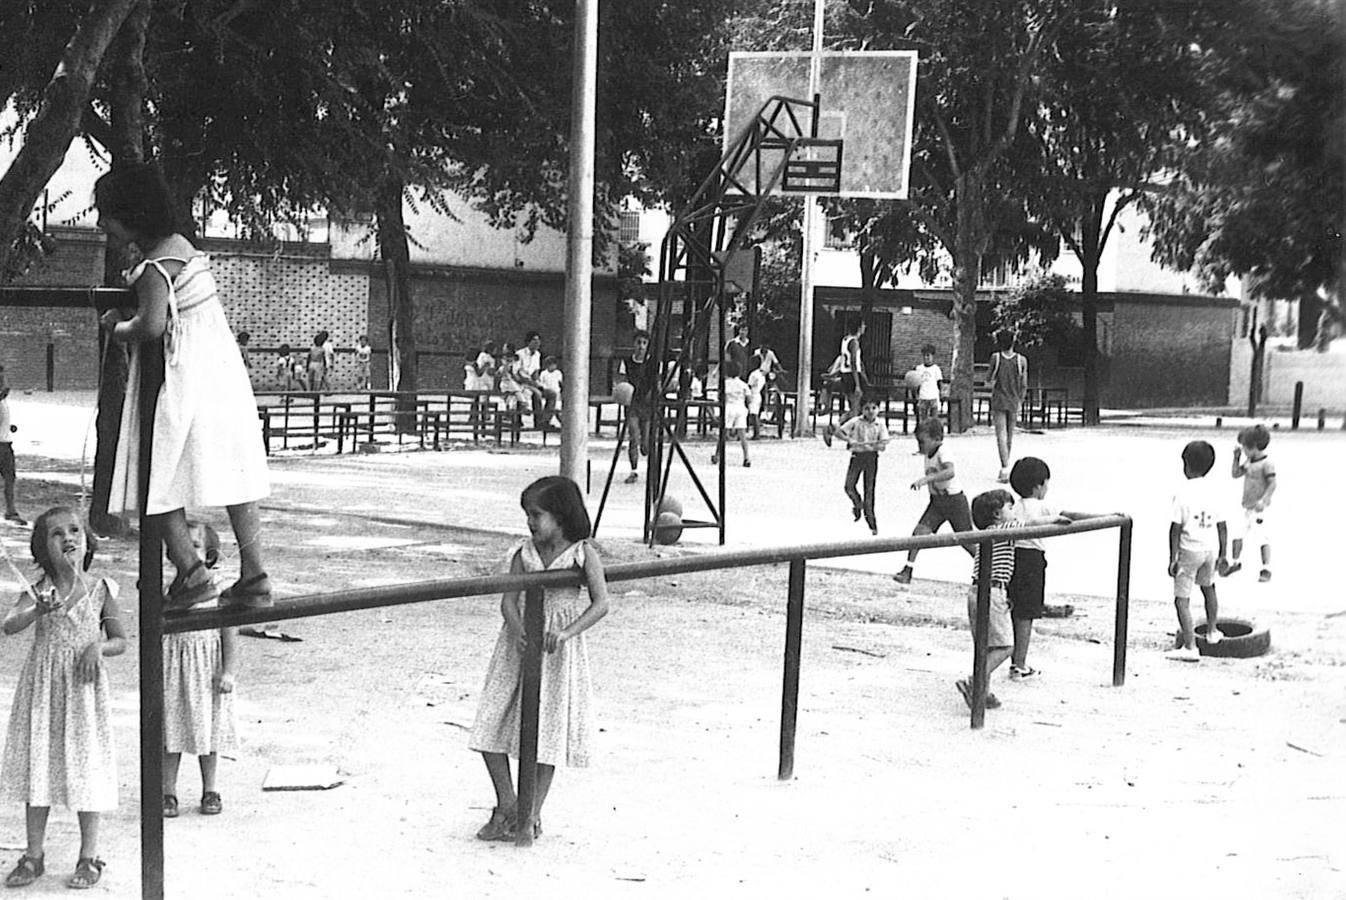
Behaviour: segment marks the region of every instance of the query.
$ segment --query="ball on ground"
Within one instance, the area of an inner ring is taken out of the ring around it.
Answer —
[[[621,382],[613,387],[613,396],[616,401],[624,406],[629,405],[634,397],[634,387],[628,382]]]
[[[671,512],[680,517],[683,515],[683,506],[680,500],[671,495],[665,495],[659,502],[657,511],[660,513]]]
[[[911,370],[906,373],[904,377],[904,384],[907,389],[914,391],[920,388],[922,380],[922,376],[915,370]]]
[[[675,543],[679,540],[683,529],[681,516],[671,511],[660,512],[657,517],[654,532],[656,542],[667,545]]]

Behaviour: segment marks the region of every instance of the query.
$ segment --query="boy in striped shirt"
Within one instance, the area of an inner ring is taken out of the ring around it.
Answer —
[[[992,541],[992,552],[990,596],[990,613],[987,644],[987,678],[1010,657],[1013,645],[1013,630],[1006,590],[1014,571],[1014,541]],[[971,503],[971,515],[974,526],[981,530],[1011,528],[1011,515],[1014,504],[1014,497],[1002,488],[978,494]],[[972,579],[967,602],[969,621],[975,635],[980,555],[983,544],[976,544],[973,558]],[[972,681],[970,677],[956,681],[956,687],[970,708],[972,704]],[[988,691],[985,700],[986,709],[992,709],[1000,707],[998,699]]]

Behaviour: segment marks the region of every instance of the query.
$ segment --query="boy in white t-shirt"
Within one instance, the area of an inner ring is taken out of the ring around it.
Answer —
[[[1035,537],[1015,540],[1014,555],[1015,559],[1014,572],[1008,584],[1007,593],[1013,629],[1013,644],[1010,673],[1011,680],[1024,680],[1038,675],[1039,671],[1028,664],[1027,655],[1032,636],[1033,621],[1049,614],[1045,601],[1045,574],[1047,566],[1043,541]],[[1010,474],[1010,483],[1018,497],[1012,515],[1015,524],[1023,526],[1064,523],[1090,517],[1088,513],[1063,511],[1045,501],[1052,473],[1044,460],[1029,456],[1015,461]]]
[[[921,379],[917,393],[917,424],[931,417],[940,417],[940,386],[943,379],[941,368],[934,362],[936,349],[932,344],[926,344],[922,349],[923,363],[913,369]]]
[[[542,393],[544,400],[543,422],[545,427],[551,429],[559,429],[561,426],[556,414],[563,384],[563,374],[559,368],[559,362],[555,356],[549,356],[545,358],[543,370],[537,373],[536,378],[537,385]]]
[[[16,430],[11,422],[8,401],[10,390],[4,375],[4,367],[0,365],[0,477],[3,481],[3,493],[5,505],[4,519],[14,525],[28,525],[17,511],[15,503],[16,466],[12,443],[12,433]]]
[[[1176,647],[1166,655],[1179,661],[1200,662],[1189,603],[1192,585],[1199,586],[1203,595],[1208,626],[1206,639],[1209,644],[1218,643],[1222,636],[1217,627],[1218,603],[1214,580],[1215,571],[1226,569],[1227,525],[1213,484],[1204,478],[1214,465],[1215,451],[1208,442],[1200,440],[1187,443],[1182,453],[1185,480],[1174,495],[1169,536],[1170,554],[1169,573],[1174,579],[1175,606],[1179,624]]]

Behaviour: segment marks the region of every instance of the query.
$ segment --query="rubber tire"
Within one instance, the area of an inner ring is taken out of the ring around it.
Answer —
[[[1216,620],[1224,636],[1221,641],[1215,644],[1208,644],[1205,639],[1206,622],[1196,626],[1196,642],[1200,655],[1221,658],[1251,658],[1266,654],[1271,648],[1271,638],[1269,630],[1258,625],[1250,620],[1233,617],[1221,617]]]

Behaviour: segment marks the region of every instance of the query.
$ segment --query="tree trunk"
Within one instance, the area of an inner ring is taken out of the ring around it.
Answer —
[[[143,53],[150,12],[149,0],[138,0],[109,51],[112,59],[110,105],[111,121],[109,150],[114,164],[143,160],[145,76],[143,66]],[[129,356],[125,344],[108,340],[105,332],[99,331],[101,366],[95,425],[96,438],[90,524],[97,533],[107,535],[125,534],[129,529],[126,521],[107,512],[124,396],[127,384]],[[121,286],[121,274],[129,265],[125,246],[108,243],[105,251],[104,284]]]
[[[404,184],[399,177],[389,175],[379,184],[375,204],[380,253],[384,262],[389,324],[390,385],[397,391],[417,391],[418,371],[415,332],[415,307],[410,282],[409,242],[403,215]],[[398,412],[397,427],[402,434],[416,431],[414,397],[399,397],[395,405]]]
[[[1100,391],[1097,337],[1098,331],[1098,272],[1101,255],[1102,204],[1093,208],[1083,222],[1081,248],[1082,279],[1081,292],[1084,338],[1084,379],[1083,424],[1087,426],[1099,425],[1100,421]]]
[[[63,161],[65,154],[78,131],[94,79],[106,51],[131,10],[141,0],[97,0],[81,19],[45,91],[40,107],[25,131],[23,145],[0,181],[0,273],[7,270],[15,244],[30,216],[37,199]]]
[[[970,172],[959,176],[956,185],[957,208],[955,246],[952,250],[954,272],[953,285],[954,295],[953,314],[955,333],[950,390],[950,398],[957,401],[950,415],[951,431],[961,433],[971,426],[973,418],[974,363],[976,332],[976,297],[987,240],[982,182],[978,174]]]

